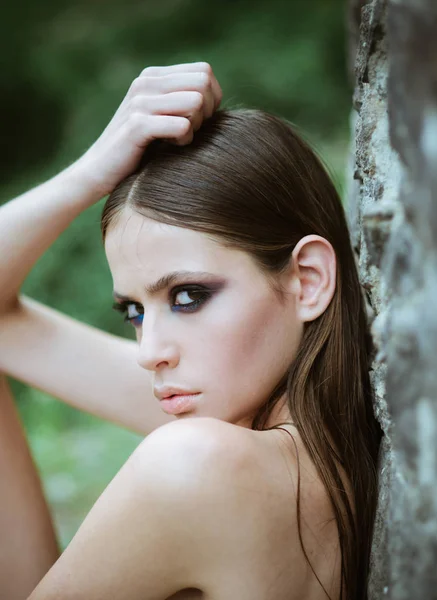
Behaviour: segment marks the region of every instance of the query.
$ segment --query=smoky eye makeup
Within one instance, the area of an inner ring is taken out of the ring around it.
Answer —
[[[130,323],[135,326],[139,326],[142,322],[143,313],[144,313],[142,305],[128,300],[124,300],[120,301],[114,302],[112,306],[114,310],[124,315],[124,321]]]
[[[172,287],[168,294],[168,303],[172,312],[187,313],[196,312],[218,292],[225,287],[225,281],[213,282],[207,284],[198,282],[180,284]],[[124,320],[130,323],[136,327],[140,326],[143,320],[144,308],[141,304],[127,298],[113,303],[113,308],[124,315]]]
[[[174,287],[170,292],[171,308],[172,312],[192,312],[196,310],[210,298],[211,298],[213,292],[206,287],[195,284],[188,284]]]

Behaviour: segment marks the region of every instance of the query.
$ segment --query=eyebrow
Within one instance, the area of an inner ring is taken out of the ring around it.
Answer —
[[[209,280],[213,277],[218,277],[212,273],[201,271],[191,271],[181,270],[171,272],[163,276],[153,283],[145,286],[145,291],[148,296],[153,296],[166,289],[177,281],[188,278],[195,278],[198,280]],[[128,296],[122,295],[114,290],[113,295],[116,300],[125,301],[132,300]]]

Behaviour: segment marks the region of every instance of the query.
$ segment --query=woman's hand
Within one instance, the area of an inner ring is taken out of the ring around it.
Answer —
[[[135,170],[147,145],[154,139],[161,138],[179,145],[185,145],[191,143],[195,131],[199,129],[204,119],[210,118],[220,104],[222,97],[222,91],[209,63],[197,62],[163,67],[147,67],[132,83],[124,99],[110,122],[99,138],[89,149],[72,167],[96,189],[101,197],[111,192],[119,182]]]

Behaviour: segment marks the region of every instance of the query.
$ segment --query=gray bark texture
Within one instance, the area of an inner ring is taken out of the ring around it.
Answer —
[[[371,560],[369,600],[437,600],[437,0],[350,0],[350,53],[355,86],[347,213],[362,284],[365,290],[376,353],[371,372],[376,401],[375,411],[385,433],[379,467],[380,489]]]

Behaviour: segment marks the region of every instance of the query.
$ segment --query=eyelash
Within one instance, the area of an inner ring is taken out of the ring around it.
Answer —
[[[188,304],[172,304],[172,309],[175,309],[175,312],[194,312],[211,297],[212,293],[204,288],[201,288],[197,285],[187,285],[172,289],[169,295],[173,303],[176,296],[181,292],[196,293],[200,294],[202,296]],[[117,311],[125,315],[124,321],[130,323],[134,326],[139,326],[141,323],[135,323],[135,320],[143,316],[144,308],[138,303],[127,301],[120,302],[115,302],[112,307]],[[134,305],[139,314],[133,317],[128,317],[128,307]]]

